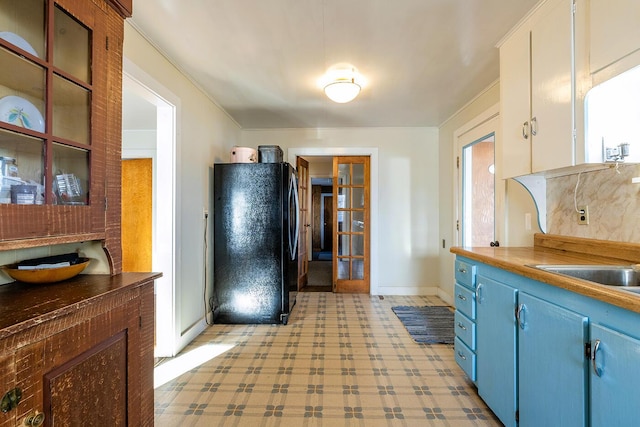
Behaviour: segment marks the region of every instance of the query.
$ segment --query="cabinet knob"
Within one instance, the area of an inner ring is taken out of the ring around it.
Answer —
[[[462,353],[459,350],[458,353],[457,353],[459,357],[463,360],[466,360],[466,356]]]
[[[462,323],[458,322],[457,326],[461,329],[466,331],[466,328]]]
[[[463,301],[466,301],[467,300],[466,297],[461,294],[458,294],[458,298]]]

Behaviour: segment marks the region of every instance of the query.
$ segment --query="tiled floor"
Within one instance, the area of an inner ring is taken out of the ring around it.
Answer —
[[[416,344],[410,337],[391,309],[394,305],[445,305],[436,297],[381,297],[364,295],[321,293],[300,293],[288,325],[215,325],[209,328],[186,349],[183,354],[195,353],[199,348],[212,353],[217,346],[228,345],[227,351],[155,389],[155,426],[382,426],[501,426],[478,396],[476,390],[455,363],[452,346]]]

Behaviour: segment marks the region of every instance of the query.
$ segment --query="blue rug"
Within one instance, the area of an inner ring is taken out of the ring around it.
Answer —
[[[391,308],[401,321],[415,342],[431,344],[439,343],[446,344],[453,344],[455,336],[454,327],[454,313],[450,307],[444,306],[426,306],[422,307],[406,306],[397,306]]]

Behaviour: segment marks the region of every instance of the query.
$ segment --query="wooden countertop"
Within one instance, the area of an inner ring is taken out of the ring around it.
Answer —
[[[45,284],[32,284],[16,282],[0,286],[0,339],[53,319],[67,315],[101,299],[112,296],[116,293],[128,290],[135,290],[138,286],[160,277],[162,273],[124,273],[116,275],[95,275],[81,274],[71,279],[61,282]]]
[[[617,288],[541,270],[530,266],[539,264],[628,265],[640,263],[640,245],[636,244],[561,236],[536,234],[533,247],[452,247],[450,252],[468,258],[545,283],[577,293],[632,311],[640,313],[640,295]]]

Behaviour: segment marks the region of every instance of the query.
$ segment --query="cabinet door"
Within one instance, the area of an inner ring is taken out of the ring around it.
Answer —
[[[501,103],[500,112],[502,123],[501,151],[502,157],[502,178],[506,178],[530,174],[531,167],[530,106],[530,57],[529,53],[530,43],[530,32],[524,28],[516,33],[500,47],[500,89]]]
[[[44,401],[45,411],[49,416],[51,425],[92,425],[96,423],[113,426],[124,426],[127,422],[127,332],[123,331],[76,357],[45,375],[44,382]]]
[[[531,125],[532,139],[531,172],[534,173],[573,165],[573,118],[572,98],[573,94],[572,63],[572,0],[561,0],[552,2],[535,24],[531,32]]]
[[[627,426],[636,425],[640,416],[640,406],[635,403],[638,387],[640,383],[640,341],[600,325],[591,325],[592,352],[594,344],[599,339],[599,344],[595,356],[595,366],[590,367],[590,378],[591,392],[590,396],[591,422],[591,427],[620,426]],[[594,369],[599,370],[597,375]]]
[[[596,72],[640,48],[640,8],[640,3],[636,0],[590,0],[590,66],[592,74]]]
[[[517,290],[511,287],[482,276],[478,276],[476,304],[477,304],[477,384],[479,394],[501,421],[507,426],[516,426],[516,421],[516,326],[514,313],[516,305]]]
[[[587,362],[584,348],[587,341],[587,332],[588,318],[522,292],[518,296],[520,312],[518,323],[518,348],[519,362],[518,371],[519,419],[521,427],[554,426],[585,426],[587,421],[586,415],[587,407]]]

